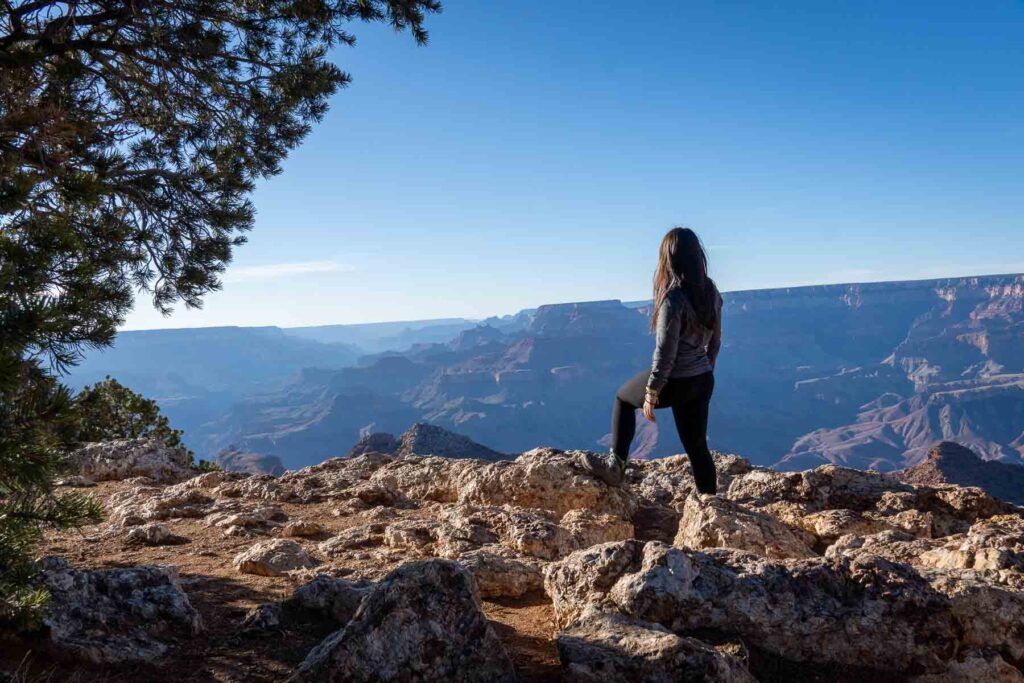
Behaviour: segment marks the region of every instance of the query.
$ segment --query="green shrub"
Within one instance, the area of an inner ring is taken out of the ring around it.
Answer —
[[[167,417],[162,415],[156,402],[137,393],[108,376],[101,382],[83,388],[73,399],[74,426],[69,439],[73,444],[143,437],[156,437],[173,447],[182,447],[182,431],[171,428]]]

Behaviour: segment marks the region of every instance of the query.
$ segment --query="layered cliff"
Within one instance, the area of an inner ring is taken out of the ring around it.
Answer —
[[[928,281],[825,286],[727,293],[724,315],[725,341],[718,368],[710,435],[713,447],[747,453],[755,462],[796,470],[825,462],[890,470],[918,462],[934,441],[956,438],[987,457],[1013,462],[1022,460],[1024,388],[1021,350],[1024,346],[1023,275]],[[350,444],[366,431],[400,432],[419,420],[453,430],[502,452],[517,452],[539,441],[561,446],[606,444],[611,399],[620,383],[648,364],[652,345],[645,307],[605,301],[545,306],[461,332],[448,344],[423,344],[405,352],[368,357],[361,366],[338,371],[306,371],[283,391],[242,402],[220,421],[206,425],[206,443],[212,448],[236,441],[253,450],[276,453],[292,468],[338,454],[336,443]],[[657,458],[679,448],[672,430],[658,438],[655,430],[646,426],[634,455]]]

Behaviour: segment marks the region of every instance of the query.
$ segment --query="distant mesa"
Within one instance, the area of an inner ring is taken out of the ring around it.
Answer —
[[[508,459],[509,456],[482,445],[463,435],[452,432],[438,426],[425,423],[416,423],[397,438],[392,434],[380,432],[370,433],[359,440],[348,453],[348,457],[374,452],[398,455],[431,455],[452,458],[465,458],[480,459],[492,461]]]
[[[575,337],[624,332],[641,333],[645,330],[645,317],[634,310],[626,307],[618,300],[597,301],[542,305],[533,314],[528,327],[528,331],[537,335],[549,337]]]
[[[1024,467],[991,460],[984,460],[969,448],[951,441],[944,441],[932,446],[923,462],[896,473],[901,481],[918,486],[938,486],[943,485],[972,486],[980,488],[993,497],[1018,505],[1024,505]]]
[[[229,447],[218,453],[215,457],[216,464],[226,471],[253,474],[267,474],[278,476],[284,473],[285,469],[281,460],[275,455],[245,451],[235,447]]]

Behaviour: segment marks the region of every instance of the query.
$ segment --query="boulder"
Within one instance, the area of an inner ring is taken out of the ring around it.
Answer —
[[[180,586],[176,569],[172,567],[147,565],[130,568],[87,571],[73,569],[61,558],[46,558],[39,583],[50,592],[51,599],[43,618],[47,648],[60,657],[73,661],[87,661],[102,665],[151,662],[165,655],[173,642],[199,634],[203,628],[201,618]]]
[[[218,497],[281,502],[299,502],[303,503],[314,502],[320,499],[316,494],[310,494],[305,496],[294,486],[287,485],[284,481],[284,476],[280,478],[269,475],[243,475],[236,479],[227,479],[221,484],[213,489],[212,493]],[[239,473],[227,473],[235,475]]]
[[[848,509],[856,511],[871,510],[887,492],[912,492],[913,488],[885,474],[830,465],[824,465],[815,469],[798,472],[780,472],[763,468],[753,468],[747,473],[733,479],[726,492],[726,498],[748,506],[760,506],[770,502],[786,501],[801,504],[809,513],[829,509]]]
[[[630,521],[622,519],[616,516],[602,513],[587,509],[575,509],[568,512],[559,520],[559,525],[566,529],[574,540],[576,548],[585,548],[605,542],[626,540],[634,537],[634,526]]]
[[[451,559],[460,554],[484,545],[497,543],[499,539],[495,526],[501,515],[490,508],[480,509],[471,506],[450,506],[442,509],[439,514],[442,522],[435,531],[437,555]]]
[[[247,612],[243,625],[249,628],[261,630],[281,628],[290,628],[316,622],[332,624],[340,628],[349,622],[372,585],[365,582],[354,582],[322,574],[295,590],[291,596],[285,600],[261,605]]]
[[[371,479],[414,500],[469,504],[481,506],[512,506],[545,510],[557,519],[571,510],[586,509],[628,520],[636,507],[635,498],[627,489],[609,486],[589,475],[582,464],[580,452],[567,452],[546,448],[524,453],[513,461],[500,461],[486,464],[477,460],[456,460],[434,457],[405,457],[386,464],[374,472]]]
[[[825,557],[838,559],[868,555],[878,556],[894,562],[917,564],[923,554],[936,547],[936,540],[917,538],[908,532],[897,530],[888,530],[866,536],[846,535],[839,538],[825,550]]]
[[[887,492],[910,491],[911,487],[886,474],[875,471],[855,469],[833,465],[824,465],[815,469],[799,473],[805,487],[825,497],[824,506],[830,509],[847,509],[862,511],[874,508],[880,498]]]
[[[822,490],[817,490],[810,485],[801,472],[781,472],[765,468],[752,468],[750,471],[733,479],[724,491],[724,497],[743,505],[756,507],[771,502],[784,501],[798,503],[807,507],[809,511],[825,509],[826,493]]]
[[[807,533],[789,526],[772,516],[716,496],[704,495],[694,495],[687,499],[674,545],[678,547],[698,549],[709,548],[732,548],[749,551],[770,559],[795,558],[807,558],[817,555],[812,549],[814,539]]]
[[[119,480],[140,476],[148,477],[158,482],[179,482],[192,476],[191,464],[192,458],[184,448],[167,446],[161,439],[143,437],[134,439],[116,440],[87,444],[69,454],[69,464],[77,474],[94,481]]]
[[[492,547],[473,550],[463,553],[454,558],[474,576],[481,596],[485,598],[506,597],[515,598],[542,589],[542,577],[538,563],[525,561],[503,547]]]
[[[574,553],[559,562],[547,565],[544,570],[544,588],[553,605],[557,625],[563,626],[579,618],[589,606],[611,604],[605,599],[608,593],[618,580],[629,572],[637,569],[645,545],[642,541],[632,541],[603,544]]]
[[[644,622],[621,615],[589,610],[556,635],[559,657],[565,669],[562,681],[574,683],[632,683],[639,680],[648,683],[688,683],[692,681],[714,681],[720,683],[756,683],[744,664],[734,657],[719,652],[699,640],[676,635],[660,625]]]
[[[934,589],[949,598],[952,611],[962,630],[961,643],[967,649],[1000,653],[1005,659],[1020,663],[1024,658],[1024,595],[1019,584],[1013,588],[998,583],[999,577],[992,572],[960,571],[927,571],[923,573]]]
[[[1000,515],[977,521],[962,535],[951,536],[940,540],[940,545],[920,556],[920,565],[938,568],[966,568],[982,570],[1014,570],[1018,572],[1024,570],[1024,518],[1018,515]]]
[[[876,556],[775,562],[736,550],[716,550],[708,553],[672,548],[658,542],[631,542],[602,545],[573,554],[546,570],[545,587],[553,601],[558,625],[566,626],[591,607],[659,624],[678,634],[706,630],[743,639],[775,657],[792,662],[908,673],[943,671],[958,647],[960,625],[953,613],[951,601],[908,565],[891,562]]]
[[[546,560],[554,560],[566,555],[578,547],[576,539],[567,529],[538,513],[511,506],[503,509],[498,522],[498,531],[503,544],[522,554]]]
[[[377,482],[363,481],[365,482],[359,482],[344,491],[344,495],[356,499],[366,507],[383,506],[391,506],[400,500],[400,494],[392,488]]]
[[[482,612],[476,586],[470,573],[455,562],[433,559],[403,565],[388,575],[369,592],[355,615],[344,628],[328,637],[312,650],[290,679],[294,682],[380,682],[399,681],[487,683],[510,683],[517,680],[513,666],[500,641]]]
[[[153,521],[178,518],[193,518],[204,517],[212,510],[215,501],[201,490],[177,485],[162,489],[154,487],[137,487],[117,493],[108,499],[107,506],[111,522],[117,526],[137,526]]]
[[[629,520],[636,507],[635,497],[622,487],[611,487],[589,475],[582,459],[582,452],[563,452],[547,447],[526,452],[511,462],[497,462],[477,469],[463,479],[458,498],[460,502],[487,505],[513,505],[518,507],[543,509],[559,517],[572,510],[582,509],[591,510]]]
[[[274,539],[257,543],[237,555],[232,563],[239,572],[267,576],[277,576],[289,571],[314,567],[316,563],[299,544],[293,541],[285,539]]]
[[[413,456],[393,460],[376,469],[369,479],[400,493],[408,498],[416,500],[452,503],[459,501],[462,477],[472,478],[481,467],[481,462],[470,460],[455,460],[439,457],[425,457]]]

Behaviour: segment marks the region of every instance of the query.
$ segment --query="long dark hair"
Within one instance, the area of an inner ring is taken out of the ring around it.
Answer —
[[[707,258],[706,253],[696,233],[689,228],[675,227],[666,234],[661,243],[657,268],[654,277],[654,308],[651,320],[651,330],[656,328],[660,309],[670,290],[677,286],[683,288],[699,323],[709,329],[714,328],[718,314],[715,285],[707,273]]]

